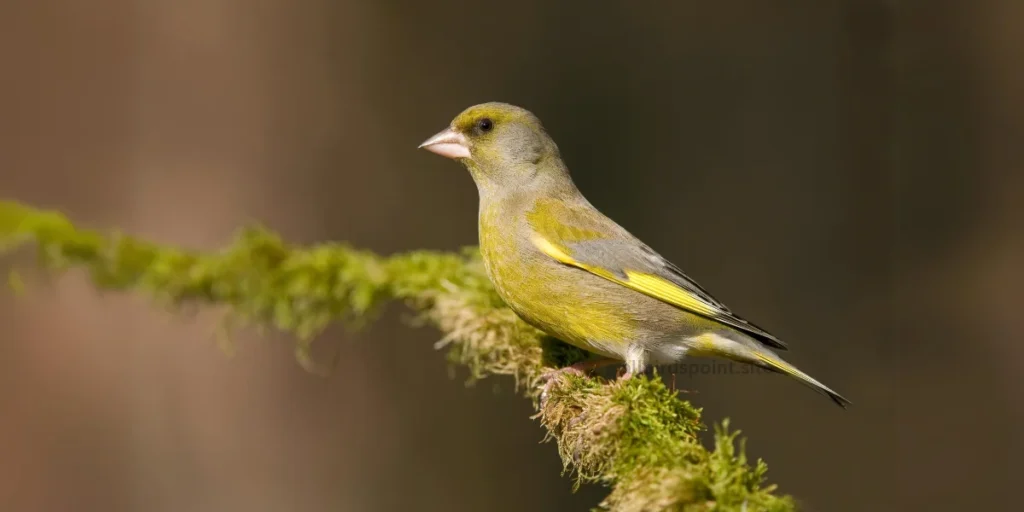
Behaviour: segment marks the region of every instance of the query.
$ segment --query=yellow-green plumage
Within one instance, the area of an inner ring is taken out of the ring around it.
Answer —
[[[424,143],[422,147],[463,162],[472,175],[480,193],[479,234],[481,251],[487,271],[499,294],[523,320],[562,340],[604,356],[625,361],[629,375],[643,370],[646,365],[675,363],[688,354],[719,356],[760,366],[790,375],[845,406],[849,401],[780,359],[770,348],[785,349],[785,345],[771,334],[737,316],[681,271],[592,206],[575,187],[555,145],[535,116],[522,108],[500,103],[490,103],[471,107],[455,118],[449,128]]]

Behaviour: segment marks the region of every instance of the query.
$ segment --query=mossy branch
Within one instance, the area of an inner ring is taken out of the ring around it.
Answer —
[[[639,378],[613,382],[570,375],[556,378],[542,404],[538,398],[544,371],[585,357],[581,351],[550,338],[520,320],[497,296],[487,278],[475,247],[458,254],[420,251],[384,257],[337,242],[303,248],[290,246],[273,233],[259,227],[242,230],[231,245],[217,252],[201,252],[154,244],[128,236],[78,229],[61,213],[41,211],[13,202],[0,202],[0,254],[34,242],[41,267],[56,272],[75,267],[87,269],[97,289],[142,291],[172,309],[189,304],[227,305],[231,321],[275,328],[295,335],[298,359],[310,366],[309,343],[332,322],[366,322],[387,301],[402,301],[444,334],[437,348],[446,348],[449,360],[467,366],[473,379],[493,375],[511,375],[522,392],[534,402],[539,420],[556,443],[566,469],[582,483],[597,482],[613,489],[600,508],[623,512],[675,510],[793,510],[792,498],[774,494],[774,486],[763,486],[766,467],[760,460],[751,467],[727,422],[716,428],[714,450],[703,448],[697,437],[701,429],[700,412],[657,379]],[[12,270],[11,285],[19,283]]]

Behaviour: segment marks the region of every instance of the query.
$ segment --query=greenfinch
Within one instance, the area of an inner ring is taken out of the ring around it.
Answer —
[[[495,102],[472,106],[455,117],[449,127],[425,141],[420,147],[462,163],[472,175],[479,192],[479,244],[485,268],[500,297],[526,322],[559,339],[604,357],[569,367],[561,371],[582,371],[610,362],[625,361],[624,379],[642,372],[648,365],[675,364],[687,355],[715,356],[761,367],[793,377],[845,408],[850,401],[780,358],[774,350],[785,350],[787,345],[771,334],[734,313],[678,268],[591,205],[574,184],[555,144],[534,114],[517,106]]]

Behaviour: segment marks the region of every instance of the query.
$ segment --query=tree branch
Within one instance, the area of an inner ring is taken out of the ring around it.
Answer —
[[[715,450],[704,449],[696,436],[703,428],[699,409],[680,399],[657,378],[641,377],[619,382],[569,375],[556,378],[544,403],[539,402],[540,376],[545,370],[583,359],[585,352],[548,337],[519,319],[497,296],[485,274],[475,247],[459,254],[419,251],[383,257],[336,242],[304,248],[290,246],[270,231],[257,227],[242,230],[231,245],[219,251],[206,253],[159,245],[120,234],[106,235],[78,228],[60,213],[41,211],[13,202],[0,202],[0,254],[34,242],[41,267],[55,272],[77,267],[87,269],[97,289],[141,291],[172,309],[189,304],[229,306],[228,325],[247,324],[270,327],[295,335],[297,359],[309,369],[313,366],[309,351],[312,340],[332,322],[360,323],[372,319],[383,303],[401,300],[445,335],[435,346],[446,349],[449,360],[467,366],[473,379],[494,375],[511,375],[524,395],[533,400],[540,421],[557,445],[566,471],[575,474],[576,484],[596,482],[613,488],[600,507],[622,512],[677,510],[793,510],[792,498],[774,495],[775,485],[762,486],[767,466],[760,460],[751,466],[727,421],[715,429]],[[12,285],[19,282],[12,270]]]

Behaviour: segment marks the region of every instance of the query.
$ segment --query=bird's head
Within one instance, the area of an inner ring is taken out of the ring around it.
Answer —
[[[491,184],[520,184],[540,176],[565,176],[565,169],[559,156],[558,148],[545,131],[538,118],[527,110],[510,104],[493,102],[472,106],[454,118],[449,127],[425,141],[419,147],[443,156],[460,161],[469,169],[478,185],[482,187]]]

